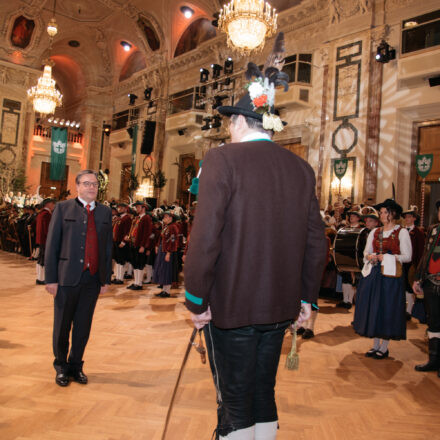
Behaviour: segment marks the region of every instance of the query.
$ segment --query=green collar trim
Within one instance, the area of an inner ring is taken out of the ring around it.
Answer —
[[[254,139],[246,141],[244,142],[251,142],[264,141],[273,142],[271,143],[275,142],[270,139],[262,138],[258,138],[260,139]]]

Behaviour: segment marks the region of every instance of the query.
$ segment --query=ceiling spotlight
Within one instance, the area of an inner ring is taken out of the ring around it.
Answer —
[[[230,57],[228,57],[224,64],[224,73],[227,74],[232,74],[233,72],[233,68],[234,64],[232,58]]]
[[[201,68],[200,71],[200,82],[203,83],[208,81],[209,77],[209,71],[207,69]]]
[[[383,39],[377,48],[376,60],[384,64],[396,58],[396,51],[384,40]]]
[[[149,87],[144,90],[144,99],[148,101],[151,100],[151,96],[153,88],[151,87]]]
[[[135,105],[135,102],[138,97],[136,96],[138,95],[132,94],[131,93],[128,95],[129,99],[129,105]]]
[[[218,64],[212,64],[211,67],[213,71],[213,79],[219,78],[220,75],[222,70],[223,70],[223,67]]]
[[[52,123],[53,121],[53,117],[50,117],[48,120],[49,123]]]
[[[53,122],[55,123],[53,124],[58,124],[59,122],[59,118],[56,118]]]
[[[67,122],[65,124],[67,127],[70,126],[70,120],[67,120]]]
[[[125,41],[121,41],[120,43],[126,52],[130,51],[130,50],[132,47],[133,46],[129,43]]]
[[[59,123],[61,124],[59,125],[64,125],[65,121],[63,118]]]
[[[180,9],[181,13],[182,12],[186,19],[190,19],[193,15],[194,14],[194,10],[187,6],[182,6]]]
[[[78,122],[76,125],[77,130],[80,126],[80,123]]]
[[[75,121],[72,121],[70,124],[71,127],[74,127],[76,123]]]

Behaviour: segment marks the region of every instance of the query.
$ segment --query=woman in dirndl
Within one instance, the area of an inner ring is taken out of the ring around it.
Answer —
[[[165,298],[170,297],[170,289],[175,277],[177,258],[176,258],[178,247],[178,229],[174,222],[175,218],[173,212],[169,211],[165,211],[163,219],[164,225],[161,234],[159,245],[157,251],[157,255],[154,266],[153,281],[155,283],[163,286],[163,291],[154,296]]]
[[[360,335],[374,339],[374,345],[365,355],[377,359],[383,359],[389,356],[388,344],[390,340],[399,340],[406,339],[406,308],[405,285],[402,273],[402,264],[411,261],[412,249],[410,237],[407,230],[396,224],[402,212],[402,207],[390,198],[375,207],[379,211],[380,219],[383,226],[372,230],[369,234],[364,252],[364,267],[362,271],[363,277],[357,291],[356,307],[353,326],[355,331]]]

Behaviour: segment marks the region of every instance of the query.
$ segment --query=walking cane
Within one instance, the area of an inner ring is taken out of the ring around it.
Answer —
[[[165,440],[171,414],[174,403],[175,398],[183,373],[192,346],[194,346],[197,352],[199,352],[201,356],[202,364],[206,363],[206,351],[203,345],[201,337],[201,330],[199,330],[199,334],[200,340],[199,344],[195,344],[194,341],[198,331],[197,328],[194,328],[191,335],[181,366],[175,386],[173,391],[166,418],[164,429],[161,440]]]

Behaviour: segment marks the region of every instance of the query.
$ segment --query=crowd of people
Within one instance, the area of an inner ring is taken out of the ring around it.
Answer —
[[[132,280],[127,289],[142,290],[143,286],[154,283],[162,287],[162,291],[156,295],[165,298],[171,295],[170,290],[179,286],[179,279],[187,246],[187,241],[197,202],[188,209],[181,207],[177,201],[170,205],[166,201],[159,207],[154,209],[147,202],[137,201],[131,204],[112,201],[104,202],[112,210],[113,244],[113,285],[124,285],[128,280]],[[20,207],[15,203],[7,202],[0,208],[0,248],[5,251],[18,253],[36,262],[36,284],[45,284],[44,269],[45,246],[51,218],[56,202],[53,198],[46,198],[35,206],[27,205]]]

